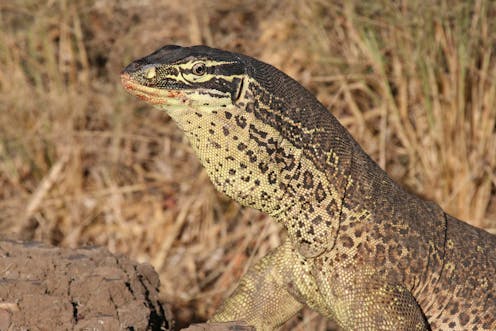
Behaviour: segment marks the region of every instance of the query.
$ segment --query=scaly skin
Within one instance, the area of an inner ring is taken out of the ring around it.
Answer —
[[[238,288],[210,320],[215,322],[245,320],[259,330],[273,330],[280,326],[305,305],[334,320],[346,330],[496,330],[496,236],[462,222],[447,214],[437,205],[410,194],[394,183],[360,147],[329,111],[298,83],[272,66],[246,56],[201,46],[190,47],[166,46],[148,56],[133,62],[122,73],[122,83],[128,92],[168,113],[185,133],[216,188],[240,203],[263,211],[286,227],[290,239],[253,266],[241,280]]]

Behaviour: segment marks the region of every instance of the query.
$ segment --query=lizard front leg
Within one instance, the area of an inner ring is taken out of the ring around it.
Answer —
[[[394,282],[383,273],[370,269],[367,265],[349,266],[338,265],[333,267],[326,263],[325,267],[315,274],[318,287],[326,301],[325,306],[330,307],[328,317],[335,319],[344,330],[415,331],[425,331],[430,330],[429,326],[422,310],[412,294],[404,285],[398,282]],[[324,256],[316,259],[316,265],[323,265]]]
[[[335,302],[337,322],[346,330],[364,330],[401,331],[426,331],[430,330],[425,318],[419,306],[410,292],[401,285],[379,284],[372,288],[370,283],[364,287],[357,289],[348,302]]]
[[[245,276],[242,277],[238,286],[235,291],[223,304],[217,313],[208,322],[244,321],[251,325],[255,326],[257,331],[266,330],[274,330],[288,320],[302,308],[303,304],[297,301],[289,292],[291,275],[290,271],[294,263],[291,251],[290,243],[287,242],[272,251],[256,264],[251,267]]]

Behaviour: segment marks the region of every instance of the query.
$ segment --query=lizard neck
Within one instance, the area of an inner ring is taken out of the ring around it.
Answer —
[[[300,253],[307,257],[317,256],[334,245],[338,231],[341,216],[345,210],[344,203],[348,186],[352,183],[351,166],[355,153],[362,150],[336,119],[313,95],[292,79],[267,64],[257,63],[248,87],[244,100],[249,100],[245,107],[252,116],[257,128],[268,127],[270,132],[262,142],[259,135],[256,140],[263,154],[270,155],[269,163],[278,175],[273,185],[280,192],[278,208],[266,211],[283,224],[288,230],[291,239],[299,249]],[[368,210],[358,210],[353,213],[358,217],[365,215]]]
[[[344,230],[358,227],[368,229],[368,240],[393,237],[400,241],[404,239],[413,243],[420,238],[401,238],[423,233],[425,219],[438,219],[432,237],[443,236],[444,224],[438,207],[409,194],[400,187],[372,160],[339,122],[313,95],[294,80],[270,66],[256,61],[252,66],[256,68],[250,75],[255,78],[248,83],[247,99],[252,100],[248,105],[256,120],[274,129],[278,136],[279,145],[287,144],[290,148],[277,150],[274,159],[284,160],[286,155],[292,155],[295,166],[287,173],[279,177],[278,187],[284,192],[280,201],[290,205],[269,213],[286,226],[290,236],[298,245],[301,253],[308,257],[316,256],[335,246],[339,235],[350,235]],[[365,238],[353,238],[353,246]],[[425,241],[433,240],[424,235]]]

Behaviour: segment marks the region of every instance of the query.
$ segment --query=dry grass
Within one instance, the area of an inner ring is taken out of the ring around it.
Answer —
[[[166,116],[125,94],[118,82],[118,72],[132,59],[144,55],[164,44],[204,44],[243,52],[276,65],[310,88],[341,120],[376,161],[408,189],[441,204],[449,213],[496,233],[496,21],[496,5],[487,1],[415,1],[379,2],[345,1],[232,1],[223,5],[191,0],[154,2],[85,0],[61,1],[21,1],[0,4],[0,230],[4,235],[35,239],[71,247],[93,243],[153,264],[161,275],[163,298],[172,303],[179,324],[207,318],[245,270],[248,262],[255,260],[280,243],[280,228],[254,210],[246,210],[216,193],[181,134]],[[307,310],[292,321],[287,330],[331,330],[333,326]]]

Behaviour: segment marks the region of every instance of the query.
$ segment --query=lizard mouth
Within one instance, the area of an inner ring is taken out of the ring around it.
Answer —
[[[121,73],[121,83],[127,92],[131,94],[144,101],[153,105],[174,105],[183,104],[187,103],[186,93],[178,90],[171,90],[161,89],[145,86],[135,81],[130,74],[123,72],[125,73]]]

